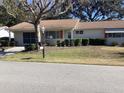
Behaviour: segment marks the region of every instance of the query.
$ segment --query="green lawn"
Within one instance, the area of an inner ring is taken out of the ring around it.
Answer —
[[[42,57],[42,52],[23,52],[15,54],[16,55],[7,56],[3,58],[0,59],[6,61],[10,61],[27,62],[42,62],[61,63],[65,63],[82,64],[91,64],[108,65],[123,65],[124,67],[124,48],[122,47],[114,47],[98,46],[88,46],[84,47],[75,47],[63,48],[51,47],[47,47],[46,50],[46,57],[44,60]]]

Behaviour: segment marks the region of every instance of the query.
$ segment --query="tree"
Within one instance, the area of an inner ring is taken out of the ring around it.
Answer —
[[[122,11],[124,11],[123,7],[122,3],[123,5],[123,0],[82,0],[84,1],[80,0],[77,0],[75,4],[74,5],[74,10],[72,12],[73,15],[78,18],[82,20],[83,21],[94,21],[107,20],[120,19],[124,18],[123,17]]]
[[[0,24],[7,26],[12,26],[18,23],[20,21],[18,20],[12,16],[10,16],[7,12],[5,7],[1,5],[0,8]]]
[[[31,2],[29,2],[26,0],[4,0],[4,5],[6,8],[9,14],[13,16],[18,19],[28,22],[34,25],[36,36],[36,46],[38,51],[40,49],[39,42],[41,42],[40,37],[40,28],[39,23],[40,25],[40,20],[41,20],[52,17],[56,17],[61,15],[65,13],[72,7],[72,3],[74,3],[70,0],[31,0]]]

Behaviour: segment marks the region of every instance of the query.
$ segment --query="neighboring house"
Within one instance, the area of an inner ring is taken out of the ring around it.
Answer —
[[[53,44],[58,40],[70,39],[83,38],[99,38],[104,39],[105,37],[107,41],[106,43],[110,45],[112,42],[116,42],[120,44],[123,43],[124,43],[124,21],[109,21],[91,22],[79,22],[79,20],[70,19],[64,20],[47,20],[41,21],[40,26],[42,27],[43,25],[46,29],[45,31],[45,35],[47,42]],[[17,41],[19,46],[25,45],[23,44],[33,43],[35,42],[35,38],[34,29],[33,25],[29,23],[24,22],[19,24],[18,24],[9,28],[11,32],[12,31],[13,31],[15,35],[15,41]]]
[[[9,38],[14,38],[14,33],[13,32],[9,32],[9,30],[5,30],[9,28],[5,26],[4,26],[5,27],[0,27],[0,38],[5,37],[9,37],[7,38],[11,37]]]

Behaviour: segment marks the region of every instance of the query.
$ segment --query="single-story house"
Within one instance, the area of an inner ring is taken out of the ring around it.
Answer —
[[[9,30],[5,30],[9,28],[6,26],[2,26],[4,27],[0,27],[0,38],[6,37],[10,38],[8,37],[13,38],[14,38],[14,33],[13,32],[9,32]]]
[[[61,20],[44,20],[40,22],[40,26],[42,27],[43,25],[45,28],[45,37],[47,41],[47,42],[51,43],[51,44],[56,42],[58,40],[70,39],[83,38],[98,38],[105,39],[108,41],[105,43],[110,44],[114,42],[120,43],[118,44],[124,43],[124,21],[118,21],[120,20],[113,21],[109,21],[91,22],[80,22],[79,20],[73,19],[65,19]],[[35,39],[34,28],[32,24],[25,22],[18,24],[9,28],[10,31],[14,32],[15,37],[15,41],[19,43],[18,44],[19,46],[23,46],[25,44],[30,43],[34,43],[35,41]]]

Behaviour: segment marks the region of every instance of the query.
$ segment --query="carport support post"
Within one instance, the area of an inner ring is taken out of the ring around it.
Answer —
[[[8,31],[9,35],[9,41],[8,46],[10,46],[11,40],[11,33],[12,32]]]
[[[71,31],[71,38],[73,41],[74,38],[73,31]]]

